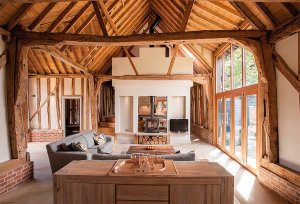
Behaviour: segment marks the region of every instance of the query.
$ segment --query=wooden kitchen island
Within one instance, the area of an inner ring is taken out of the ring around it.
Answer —
[[[69,164],[54,174],[54,203],[59,204],[65,203],[80,204],[96,203],[99,204],[138,204],[152,204],[156,203],[161,204],[200,204],[204,203],[211,204],[221,203],[228,204],[233,204],[234,188],[234,177],[221,166],[217,163],[211,162],[174,162],[179,175],[173,176],[164,175],[154,176],[141,175],[137,176],[108,176],[116,161],[74,161]]]

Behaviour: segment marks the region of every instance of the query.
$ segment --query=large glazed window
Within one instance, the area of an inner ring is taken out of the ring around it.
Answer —
[[[230,45],[225,51],[216,58],[216,93],[226,92],[232,90],[257,84],[258,82],[258,73],[256,64],[254,56],[252,52],[246,49],[240,47],[236,45]]]
[[[258,82],[258,72],[253,53],[247,49],[234,45],[230,45],[221,53],[216,57],[216,103],[217,108],[216,115],[217,120],[215,126],[217,129],[216,141],[218,147],[242,164],[255,173],[258,159],[257,154],[257,106]]]

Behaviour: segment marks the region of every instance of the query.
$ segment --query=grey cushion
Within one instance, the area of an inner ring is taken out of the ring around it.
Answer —
[[[87,143],[87,146],[90,147],[94,145],[95,145],[94,139],[92,138],[96,135],[94,135],[95,131],[87,131],[89,132],[84,132],[84,134],[82,134]]]
[[[174,161],[195,161],[195,152],[187,152],[189,153],[177,154],[161,155],[160,156],[166,159],[170,159]]]
[[[80,138],[82,134],[81,133],[77,133],[79,134],[72,135],[65,138],[61,140],[57,141],[51,143],[46,146],[48,154],[49,153],[57,152],[59,150],[59,146],[63,143],[67,143],[65,144],[68,145],[72,143],[73,142],[80,142],[86,146],[87,144],[86,140],[81,138],[81,140],[79,139],[78,141],[78,138]]]
[[[95,154],[93,155],[92,156],[92,160],[111,160],[126,159],[130,159],[131,155],[129,154],[122,154],[124,155],[118,154]]]

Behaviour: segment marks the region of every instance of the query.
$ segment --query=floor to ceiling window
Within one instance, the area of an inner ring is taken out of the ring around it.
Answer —
[[[248,50],[235,45],[231,44],[216,58],[216,120],[216,126],[217,146],[245,166],[255,171],[257,163],[257,110],[258,73],[254,57],[252,52]]]

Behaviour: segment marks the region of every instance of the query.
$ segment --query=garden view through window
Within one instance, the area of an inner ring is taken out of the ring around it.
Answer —
[[[256,136],[257,130],[257,102],[258,80],[258,72],[254,56],[250,50],[231,44],[216,58],[216,87],[217,117],[217,140],[218,146],[242,164],[255,170],[257,161],[256,154],[257,156],[257,140]]]

